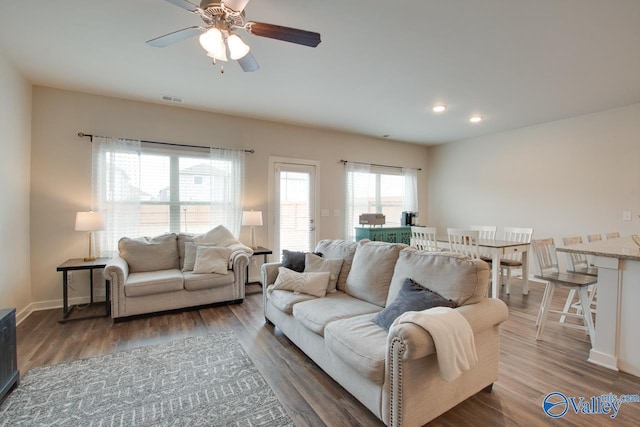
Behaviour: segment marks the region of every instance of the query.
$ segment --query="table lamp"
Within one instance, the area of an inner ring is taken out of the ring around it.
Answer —
[[[77,231],[87,231],[89,235],[89,256],[84,258],[84,261],[93,261],[96,259],[94,255],[95,247],[93,232],[96,231],[105,230],[105,224],[103,214],[96,212],[90,211],[88,212],[77,212],[76,216],[75,229]]]
[[[257,248],[255,233],[255,226],[263,226],[262,211],[243,211],[242,218],[242,226],[250,226],[250,246],[253,250]]]

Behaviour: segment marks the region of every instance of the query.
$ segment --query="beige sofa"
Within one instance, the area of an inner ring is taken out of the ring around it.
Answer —
[[[152,238],[124,238],[119,241],[119,254],[110,260],[104,270],[105,278],[110,282],[111,296],[111,315],[115,320],[131,316],[204,305],[221,302],[242,302],[245,295],[246,272],[252,250],[237,242],[226,229],[215,228],[215,233],[200,236],[184,233],[170,233]]]
[[[466,258],[455,254],[419,251],[406,245],[364,241],[358,244],[341,241],[323,240],[315,247],[326,259],[344,259],[337,281],[337,290],[320,297],[274,288],[280,265],[276,263],[263,264],[262,271],[265,319],[276,326],[299,348],[388,426],[421,426],[483,389],[490,391],[492,384],[498,379],[499,325],[508,318],[508,309],[501,300],[486,297],[490,270],[485,262]],[[429,333],[421,327],[410,323],[394,323],[388,331],[372,321],[378,312],[393,301],[408,277],[458,304],[456,309],[470,324],[478,358],[477,364],[452,381],[446,381],[441,378],[434,341]]]

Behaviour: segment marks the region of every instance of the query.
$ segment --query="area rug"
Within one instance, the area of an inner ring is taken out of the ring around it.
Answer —
[[[85,426],[90,427],[123,426],[293,426],[291,420],[232,332],[224,332],[211,335],[189,338],[171,343],[138,348],[71,362],[31,369],[16,388],[0,406],[0,426]]]

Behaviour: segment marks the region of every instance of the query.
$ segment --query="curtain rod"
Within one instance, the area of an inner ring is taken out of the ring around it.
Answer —
[[[352,163],[356,163],[367,164],[371,166],[375,166],[382,167],[391,168],[402,169],[405,167],[387,165],[371,163],[369,163],[355,162],[341,159],[340,162],[344,164],[351,162]],[[408,168],[411,169],[415,169],[419,171],[423,170],[420,168]]]
[[[208,147],[192,145],[172,143],[155,141],[141,140],[139,142],[146,143],[157,144],[162,145],[173,146],[193,148],[217,148],[219,147]],[[92,143],[94,135],[80,132],[78,134],[79,137],[89,137]],[[243,152],[252,154],[256,151],[252,149],[244,149]]]

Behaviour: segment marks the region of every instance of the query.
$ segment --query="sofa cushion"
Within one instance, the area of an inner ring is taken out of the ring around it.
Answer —
[[[121,257],[127,261],[130,273],[175,269],[179,269],[179,257],[176,234],[170,233],[151,238],[147,237],[132,238],[126,237],[121,238],[118,243],[119,253]]]
[[[210,246],[202,245],[196,245],[196,255],[193,269],[193,273],[197,274],[210,273],[214,273],[223,275],[227,274],[231,250],[225,247]]]
[[[170,269],[168,270],[160,270],[147,272],[131,273],[128,277],[124,286],[124,292],[127,297],[136,297],[183,290],[184,288],[183,284],[184,282],[182,273],[177,269]]]
[[[393,302],[389,304],[373,318],[373,322],[387,330],[389,329],[395,319],[405,312],[410,311],[420,311],[429,309],[435,307],[446,307],[455,308],[456,304],[452,301],[444,298],[437,293],[423,287],[410,278],[406,278],[401,288]]]
[[[360,241],[351,266],[351,270],[347,279],[345,292],[355,297],[383,307],[385,306],[395,264],[400,252],[407,245],[374,241]]]
[[[324,336],[327,349],[356,371],[377,384],[383,384],[385,373],[385,361],[387,346],[387,331],[370,321],[375,314],[367,314],[331,322],[326,326]]]
[[[343,292],[337,292],[329,294],[325,297],[297,303],[293,307],[293,315],[303,326],[319,335],[323,336],[325,326],[333,321],[369,313],[376,313],[380,311],[380,307],[376,305],[353,297]]]
[[[411,278],[422,286],[436,292],[447,299],[453,300],[458,306],[475,303],[485,297],[487,291],[490,272],[488,264],[481,260],[474,260],[462,255],[450,253],[421,251],[411,247],[402,250],[396,264],[387,300],[389,304],[394,300],[406,278]]]
[[[233,271],[228,271],[228,273],[224,275],[218,274],[199,274],[192,272],[183,272],[184,280],[184,289],[188,291],[193,291],[218,287],[233,284],[235,277]]]
[[[357,242],[349,242],[342,240],[322,240],[316,245],[315,252],[322,253],[324,258],[338,259],[344,259],[337,282],[337,289],[342,291],[344,291],[346,287],[346,281],[349,274],[357,246]],[[336,289],[332,288],[328,288],[328,292],[333,293]]]
[[[294,305],[300,302],[306,301],[317,298],[311,295],[301,293],[297,294],[293,292],[285,290],[274,290],[272,285],[267,288],[267,299],[272,305],[287,315],[292,315]]]
[[[329,272],[330,274],[328,288],[326,289],[332,289],[331,293],[336,291],[337,282],[344,260],[339,258],[332,259],[324,258],[312,253],[307,253],[305,256],[305,265],[304,272]]]
[[[272,290],[278,289],[292,291],[297,294],[302,293],[318,297],[323,297],[325,296],[330,276],[330,272],[314,272],[300,273],[281,266],[278,269],[278,275],[275,282],[272,287]]]
[[[282,266],[291,270],[302,273],[305,269],[306,261],[306,254],[310,252],[283,250],[282,253],[282,258],[281,262]],[[322,256],[322,254],[318,252],[314,252],[314,255],[318,256]]]

